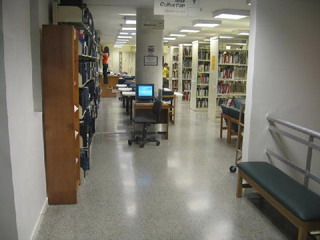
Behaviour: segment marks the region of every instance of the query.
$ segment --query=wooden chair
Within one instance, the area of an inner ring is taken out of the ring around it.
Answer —
[[[232,129],[232,123],[237,124],[239,123],[239,120],[235,118],[233,118],[228,115],[224,113],[221,113],[220,128],[220,138],[222,138],[222,136],[223,130],[227,130],[227,143],[230,144],[231,144],[231,136],[238,135],[238,132]],[[226,125],[225,127],[223,123],[225,119]]]

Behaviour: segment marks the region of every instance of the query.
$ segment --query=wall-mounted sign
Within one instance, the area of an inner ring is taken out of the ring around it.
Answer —
[[[158,57],[156,56],[144,56],[144,66],[158,66]]]
[[[155,51],[155,46],[151,45],[149,45],[147,51],[148,49],[148,55],[149,55],[153,56]]]
[[[212,56],[212,61],[211,62],[212,66],[211,68],[214,72],[216,69],[216,56]]]
[[[151,29],[162,30],[164,29],[164,20],[152,20],[148,19],[150,20],[143,20],[142,27],[143,30]]]
[[[200,9],[200,0],[154,0],[154,14],[157,15],[169,15],[182,16],[186,16],[192,14],[193,14],[195,9]]]

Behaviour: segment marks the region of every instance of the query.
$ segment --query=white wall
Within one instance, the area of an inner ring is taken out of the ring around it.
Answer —
[[[30,33],[30,8],[29,1],[21,0],[12,1],[8,0],[3,0],[2,6],[4,45],[5,81],[6,85],[7,105],[8,123],[10,150],[15,208],[16,212],[16,219],[19,239],[30,239],[39,218],[41,210],[46,201],[46,186],[44,162],[42,123],[42,112],[34,112],[32,69],[32,63]]]
[[[18,239],[18,234],[16,224],[16,215],[14,203],[13,183],[12,178],[12,170],[10,152],[10,148],[8,126],[7,106],[6,93],[5,71],[4,68],[4,54],[3,35],[3,31],[2,14],[0,20],[0,117],[0,151],[1,155],[0,160],[0,187],[1,191],[0,198],[0,239],[10,239],[14,240]],[[0,12],[2,12],[2,3],[0,0]]]
[[[264,151],[267,145],[274,149],[273,141],[267,128],[266,113],[282,119],[286,120],[320,132],[320,113],[318,106],[320,99],[320,70],[319,66],[320,46],[319,42],[320,36],[320,28],[316,26],[320,21],[320,2],[313,0],[279,0],[255,0],[252,5],[251,19],[249,67],[246,112],[246,122],[244,146],[244,159],[251,161],[268,160]],[[296,163],[303,163],[306,157],[306,151],[284,140],[279,151],[286,156],[291,156]],[[313,164],[315,174],[320,174],[320,164]],[[280,166],[286,171],[292,172],[285,167]]]

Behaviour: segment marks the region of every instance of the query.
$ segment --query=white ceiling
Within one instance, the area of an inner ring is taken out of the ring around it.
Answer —
[[[153,8],[154,0],[84,0],[93,16],[95,27],[95,29],[101,31],[102,43],[113,44],[121,28],[120,25],[124,23],[124,16],[120,16],[119,13],[136,13],[136,8]],[[212,20],[212,12],[222,9],[230,9],[249,10],[249,6],[246,4],[246,0],[200,0],[200,13],[195,16],[164,16],[165,22],[164,36],[169,36],[170,33],[178,33],[179,28],[188,26],[192,27],[192,21],[197,19],[206,20]],[[175,45],[181,43],[190,43],[194,40],[202,40],[207,37],[213,36],[217,34],[231,34],[233,30],[241,29],[242,30],[249,30],[250,18],[245,18],[240,20],[222,20],[222,25],[215,28],[202,28],[201,33],[189,33],[187,37],[177,38],[177,40],[168,42],[171,45]],[[129,44],[135,44],[135,38],[133,38]]]

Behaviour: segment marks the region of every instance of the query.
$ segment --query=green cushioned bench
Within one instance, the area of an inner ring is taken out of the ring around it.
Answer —
[[[260,193],[264,198],[297,227],[299,231],[298,236],[298,240],[305,240],[310,231],[320,230],[320,196],[310,190],[305,186],[299,183],[289,176],[274,166],[266,162],[244,162],[237,164],[239,171],[238,178],[237,197],[242,197],[242,189],[248,185],[243,184],[243,179],[252,187]]]

